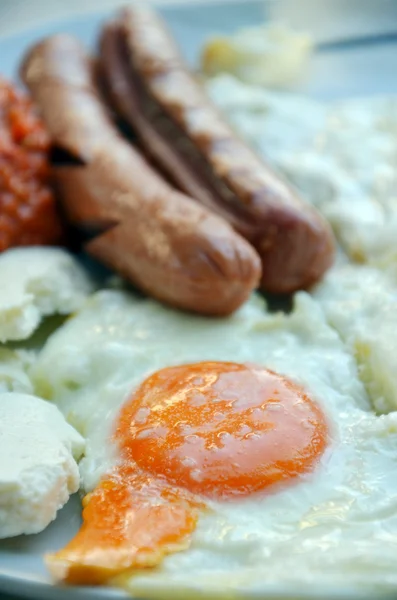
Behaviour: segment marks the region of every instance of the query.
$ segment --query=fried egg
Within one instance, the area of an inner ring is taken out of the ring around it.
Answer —
[[[396,340],[397,322],[396,306],[397,300],[397,281],[395,268],[388,271],[381,271],[371,267],[346,264],[335,267],[315,289],[313,295],[323,308],[330,324],[337,330],[355,356],[359,366],[359,374],[366,387],[374,408],[382,414],[397,410],[397,344]]]
[[[64,550],[47,558],[52,573],[61,580],[84,583],[105,582],[120,585],[136,596],[173,598],[200,595],[254,597],[270,591],[313,592],[316,584],[380,590],[397,584],[394,543],[397,535],[396,470],[397,417],[395,413],[380,417],[373,414],[354,359],[335,330],[328,325],[320,305],[306,293],[297,294],[292,314],[268,314],[262,302],[255,297],[229,319],[211,319],[179,313],[150,300],[136,298],[126,292],[110,290],[96,293],[78,313],[53,334],[42,351],[32,373],[36,389],[59,408],[87,439],[86,454],[79,466],[85,491],[83,528]]]

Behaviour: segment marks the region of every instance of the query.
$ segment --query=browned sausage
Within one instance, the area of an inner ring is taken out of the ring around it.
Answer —
[[[238,308],[248,297],[260,280],[260,260],[253,248],[224,221],[186,196],[172,189],[116,131],[93,86],[91,64],[79,42],[71,37],[59,34],[35,46],[27,56],[21,69],[22,76],[38,105],[56,146],[71,155],[79,163],[54,167],[54,173],[64,210],[73,224],[101,232],[88,243],[87,252],[118,271],[151,295],[174,306],[212,315],[226,315]]]
[[[243,143],[222,118],[188,70],[175,44],[160,19],[152,9],[141,5],[124,10],[120,19],[107,25],[102,32],[100,47],[101,74],[113,106],[133,127],[139,137],[142,146],[181,189],[224,218],[256,247],[262,259],[262,287],[270,292],[285,293],[309,286],[320,278],[333,261],[334,245],[331,228],[318,212],[304,201],[250,149]]]

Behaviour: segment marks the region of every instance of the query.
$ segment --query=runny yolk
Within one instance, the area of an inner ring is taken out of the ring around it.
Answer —
[[[94,584],[101,583],[128,570],[158,565],[166,554],[186,548],[200,512],[205,509],[205,500],[234,501],[282,482],[288,482],[313,468],[325,449],[327,441],[327,425],[323,413],[301,388],[284,377],[263,368],[224,362],[203,362],[163,369],[149,377],[135,392],[122,409],[116,425],[115,439],[119,446],[122,460],[85,499],[82,526],[75,538],[62,550],[47,557],[49,568],[56,577],[70,583]]]

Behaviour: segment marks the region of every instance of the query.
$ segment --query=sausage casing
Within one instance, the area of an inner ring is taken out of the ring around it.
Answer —
[[[256,287],[260,278],[260,260],[254,249],[223,220],[170,186],[131,145],[121,138],[110,119],[93,83],[91,61],[78,41],[67,35],[58,35],[47,39],[34,47],[26,57],[21,70],[22,77],[36,101],[56,147],[73,157],[76,163],[54,166],[54,177],[64,211],[71,222],[80,227],[97,233],[86,245],[87,252],[123,275],[152,296],[177,307],[211,315],[227,315],[239,307]]]
[[[124,10],[120,19],[105,26],[100,42],[100,71],[113,107],[135,130],[145,150],[179,188],[225,219],[255,246],[262,260],[262,287],[272,293],[287,293],[309,286],[321,277],[333,261],[334,245],[331,229],[323,217],[311,206],[302,200],[292,188],[254,153],[232,130],[212,104],[185,64],[175,44],[157,14],[147,6],[134,6]]]

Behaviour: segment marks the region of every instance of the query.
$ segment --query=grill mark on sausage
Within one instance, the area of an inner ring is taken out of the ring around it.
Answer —
[[[21,75],[36,101],[53,139],[54,147],[60,149],[54,160],[52,172],[59,199],[70,223],[84,233],[86,251],[101,262],[117,271],[150,295],[173,306],[209,315],[228,315],[239,307],[258,285],[261,271],[259,257],[253,248],[224,221],[185,195],[172,188],[116,130],[94,84],[93,64],[78,41],[70,36],[58,34],[38,44],[29,52],[21,68]]]
[[[157,15],[150,8],[134,6],[124,11],[118,20],[106,25],[102,32],[100,44],[100,63],[111,104],[136,133],[142,146],[151,159],[180,189],[223,218],[252,243],[261,256],[263,269],[262,286],[264,290],[273,293],[289,293],[309,286],[319,279],[333,262],[334,250],[333,236],[329,225],[313,207],[301,200],[293,189],[238,138],[206,96],[187,68],[175,45]]]
[[[190,185],[194,187],[197,195],[203,204],[215,212],[231,221],[236,228],[242,230],[247,237],[255,237],[257,226],[255,220],[246,211],[237,197],[224,182],[215,175],[204,155],[173,119],[169,117],[159,104],[150,94],[145,83],[129,59],[126,39],[122,24],[113,22],[103,30],[100,43],[101,63],[101,78],[104,82],[104,93],[118,109],[124,120],[128,122],[132,131],[140,136],[141,141],[152,158],[157,158],[157,152],[151,152],[150,144],[143,144],[142,139],[146,137],[144,127],[149,127],[168,146],[167,151],[173,154],[178,165],[177,169],[162,169],[176,185],[183,189],[186,176],[190,179]]]

